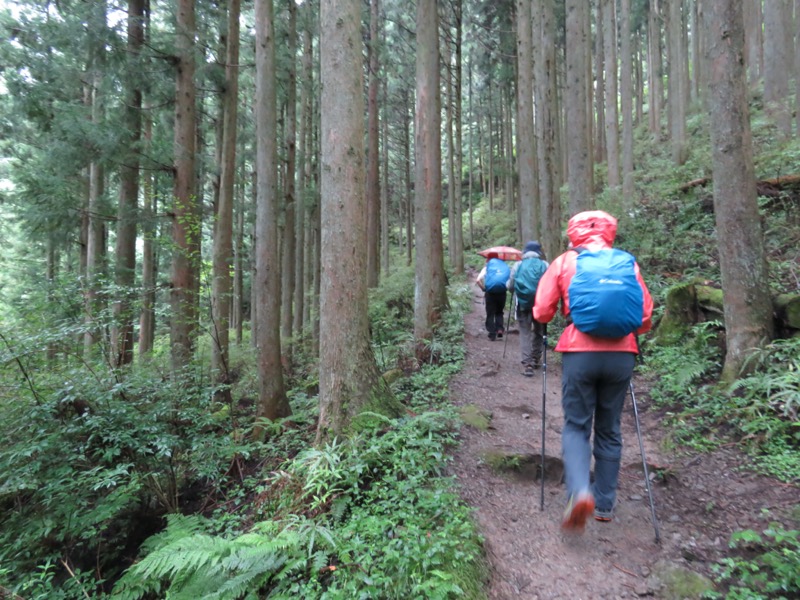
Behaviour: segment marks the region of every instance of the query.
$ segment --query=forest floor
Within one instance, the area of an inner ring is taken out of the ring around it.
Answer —
[[[491,600],[536,599],[699,598],[692,590],[700,576],[710,578],[712,565],[729,552],[728,545],[732,532],[751,528],[761,533],[772,520],[792,525],[792,511],[798,502],[798,488],[742,469],[749,459],[730,444],[710,453],[665,450],[664,411],[651,407],[646,382],[641,375],[634,375],[634,388],[660,535],[657,543],[645,481],[632,404],[628,395],[623,415],[623,455],[615,519],[607,524],[590,518],[583,535],[567,535],[559,528],[565,504],[565,490],[561,481],[560,438],[562,424],[560,356],[552,350],[557,339],[549,339],[546,370],[538,370],[532,379],[521,374],[518,330],[513,320],[506,339],[489,340],[484,325],[483,293],[474,285],[472,310],[465,316],[466,359],[463,371],[451,381],[450,394],[456,406],[472,406],[491,415],[488,428],[464,425],[452,469],[458,480],[463,499],[475,509],[475,517],[484,538],[489,573],[488,596]],[[542,403],[546,408],[544,510],[540,508],[541,478]],[[512,456],[515,468],[501,469],[495,465],[502,456]]]

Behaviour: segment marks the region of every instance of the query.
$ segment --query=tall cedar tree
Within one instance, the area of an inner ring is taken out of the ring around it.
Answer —
[[[705,6],[705,27],[707,34],[710,94],[709,98],[713,170],[714,204],[723,294],[727,349],[721,380],[730,382],[753,366],[746,361],[751,352],[771,339],[773,332],[772,309],[761,222],[758,210],[744,64],[744,25],[741,1],[737,0],[713,0]]]
[[[321,187],[322,199],[321,222],[321,267],[319,392],[320,412],[316,443],[321,444],[337,436],[349,433],[354,419],[365,410],[398,417],[402,408],[378,370],[370,342],[367,293],[367,214],[364,171],[364,109],[362,69],[352,67],[362,62],[360,0],[322,0],[320,48],[322,94],[326,101],[321,104]]]
[[[278,209],[277,186],[278,136],[276,99],[277,95],[273,0],[255,0],[256,49],[256,81],[255,106],[256,136],[256,216],[255,267],[254,280],[256,307],[255,333],[259,376],[259,400],[256,417],[273,420],[292,414],[285,390],[281,359],[280,328],[280,280],[277,235]],[[259,435],[263,432],[258,427],[255,435]]]
[[[199,234],[199,226],[196,207],[196,178],[195,165],[197,128],[196,123],[195,49],[195,0],[179,0],[177,15],[176,50],[176,89],[174,137],[174,166],[173,249],[171,280],[171,295],[172,311],[170,337],[173,368],[177,370],[189,364],[193,353],[197,328],[196,287],[198,257],[193,254]]]
[[[415,222],[416,244],[414,336],[417,347],[417,357],[424,360],[428,354],[428,344],[433,338],[433,332],[447,306],[441,225],[441,160],[438,16],[436,0],[419,0],[417,6],[417,35],[416,76],[417,104],[415,114]]]

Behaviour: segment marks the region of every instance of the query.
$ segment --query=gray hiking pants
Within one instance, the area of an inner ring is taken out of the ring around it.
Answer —
[[[517,308],[516,316],[519,325],[520,337],[520,341],[521,363],[525,366],[536,366],[541,364],[542,353],[543,349],[543,337],[545,329],[545,324],[535,321],[532,316],[532,310],[529,310]]]
[[[634,368],[635,354],[626,352],[564,352],[562,358],[562,405],[564,416],[564,426],[562,432],[562,453],[568,497],[592,489],[597,509],[612,510],[615,504],[622,445],[620,422],[624,401]],[[590,450],[595,459],[594,484],[590,487]],[[594,420],[594,447],[590,449],[590,436]]]

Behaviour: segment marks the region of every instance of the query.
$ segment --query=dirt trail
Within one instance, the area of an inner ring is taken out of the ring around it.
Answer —
[[[609,524],[590,520],[583,536],[563,535],[560,526],[566,495],[561,481],[560,440],[562,422],[560,356],[552,351],[557,339],[550,339],[546,373],[545,479],[544,510],[540,510],[540,482],[538,475],[541,451],[543,372],[538,370],[533,378],[523,377],[519,360],[519,338],[513,320],[503,359],[505,340],[489,341],[485,330],[482,292],[473,285],[473,310],[465,316],[466,364],[450,386],[452,400],[458,405],[473,405],[491,413],[491,426],[485,430],[465,425],[453,469],[462,488],[462,498],[476,509],[476,518],[484,536],[491,577],[489,592],[490,599],[608,599],[644,597],[675,598],[663,584],[672,569],[708,575],[712,562],[725,552],[731,531],[749,527],[763,529],[762,507],[773,510],[772,518],[787,514],[798,498],[798,489],[736,469],[742,459],[730,447],[709,455],[665,454],[661,441],[660,415],[649,409],[645,383],[635,376],[634,383],[648,465],[661,467],[669,474],[665,481],[652,482],[661,541],[656,545],[630,396],[623,413],[623,457],[615,520]],[[506,471],[488,466],[487,455],[503,453],[521,456],[521,469]]]

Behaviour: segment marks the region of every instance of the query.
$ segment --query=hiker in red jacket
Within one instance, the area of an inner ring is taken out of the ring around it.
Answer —
[[[650,330],[653,305],[652,299],[637,266],[633,265],[643,296],[642,324],[636,331],[618,338],[597,337],[580,331],[570,322],[560,337],[555,350],[562,353],[562,404],[564,415],[562,435],[562,455],[564,463],[568,502],[562,526],[565,530],[582,531],[589,515],[593,513],[597,521],[611,521],[615,505],[622,446],[620,423],[623,404],[632,375],[638,347],[636,335]],[[562,314],[570,319],[569,287],[576,270],[578,251],[611,249],[616,235],[617,219],[602,211],[587,211],[575,215],[569,220],[567,234],[571,243],[570,249],[554,260],[539,282],[533,312],[535,321],[546,323],[554,318],[560,302]],[[590,485],[591,452],[595,458],[594,484]],[[594,444],[589,445],[594,420]]]

